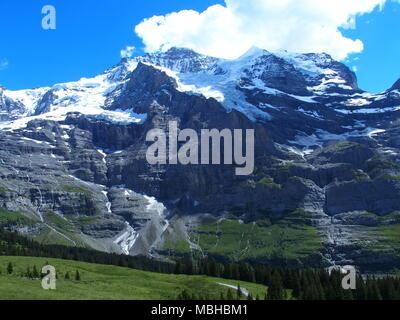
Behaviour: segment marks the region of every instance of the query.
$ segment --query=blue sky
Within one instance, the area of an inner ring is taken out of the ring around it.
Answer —
[[[164,15],[170,12],[186,9],[192,9],[201,12],[211,5],[224,3],[224,1],[208,0],[151,0],[145,1],[123,0],[104,1],[100,0],[49,0],[45,1],[35,0],[31,1],[21,0],[1,0],[0,5],[0,28],[1,32],[0,53],[0,84],[10,89],[20,89],[51,85],[58,83],[71,81],[95,75],[120,61],[120,50],[129,45],[137,47],[135,54],[143,54],[143,42],[134,32],[134,27],[144,19],[156,15]],[[352,39],[362,39],[365,49],[360,53],[352,55],[347,63],[351,67],[357,67],[357,74],[361,88],[368,91],[377,92],[389,88],[400,76],[400,42],[398,38],[400,31],[400,4],[388,2],[382,12],[376,11],[357,18],[357,28],[352,30],[343,30],[344,35]],[[48,4],[55,6],[57,13],[57,30],[42,30],[41,25],[42,16],[41,8]]]

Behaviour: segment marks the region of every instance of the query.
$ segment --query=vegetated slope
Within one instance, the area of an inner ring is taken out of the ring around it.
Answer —
[[[400,300],[400,278],[394,276],[373,278],[369,276],[365,278],[358,272],[356,280],[356,290],[342,290],[343,275],[339,271],[334,271],[329,274],[327,270],[319,269],[300,269],[276,267],[272,268],[260,265],[253,267],[247,263],[236,264],[230,263],[220,264],[212,260],[192,257],[183,259],[174,265],[153,260],[144,257],[110,254],[82,248],[51,245],[42,245],[13,233],[4,232],[0,231],[0,254],[6,263],[3,267],[0,262],[0,274],[2,282],[7,288],[10,284],[14,287],[8,293],[14,292],[19,285],[17,296],[21,297],[21,288],[30,294],[30,289],[34,288],[37,300],[43,296],[43,291],[37,291],[37,284],[32,283],[40,281],[40,269],[42,265],[51,263],[57,266],[59,280],[65,280],[67,286],[74,284],[81,284],[85,279],[87,272],[103,270],[109,276],[120,276],[120,272],[111,273],[114,268],[128,272],[125,266],[139,275],[151,274],[153,280],[164,279],[169,279],[178,283],[176,290],[182,290],[177,297],[183,300],[215,299],[215,283],[226,288],[236,288],[237,293],[242,292],[241,297],[229,290],[225,293],[217,289],[220,294],[217,298],[224,300],[234,300],[239,298],[277,300],[295,299],[304,300]],[[95,279],[89,276],[93,281],[89,282],[92,287],[113,289],[108,284],[110,279],[103,275]],[[268,287],[267,293],[264,297],[255,284],[261,284]],[[169,295],[168,285],[162,287],[163,296]],[[96,265],[91,263],[89,267],[82,267],[87,261],[101,263]],[[105,298],[114,297],[112,292],[106,290]],[[79,292],[74,294],[75,299],[83,295]],[[208,293],[207,288],[213,287],[213,293]],[[147,296],[141,293],[140,300]],[[37,257],[31,259],[30,254]],[[160,270],[155,273],[148,271]],[[174,276],[184,274],[188,276]],[[56,258],[62,257],[63,261]],[[199,284],[200,278],[203,283]],[[144,284],[139,280],[140,285]],[[126,285],[125,280],[122,285]],[[145,271],[141,272],[138,268]],[[195,288],[196,292],[191,291]]]
[[[0,300],[107,300],[175,300],[184,289],[190,295],[195,295],[212,300],[220,299],[221,294],[227,295],[228,288],[220,283],[246,288],[254,297],[259,296],[264,298],[267,287],[257,284],[240,281],[222,279],[205,276],[169,275],[136,270],[120,267],[49,258],[23,257],[14,257],[0,256]],[[44,290],[41,286],[41,281],[29,279],[24,276],[28,268],[32,270],[35,265],[39,270],[47,263],[56,268],[58,277],[56,290]],[[11,262],[13,266],[13,271],[11,275],[7,274],[7,266]],[[74,279],[77,270],[80,275],[80,281]],[[70,280],[65,279],[66,272],[70,274]],[[236,296],[236,291],[232,289],[232,294]]]

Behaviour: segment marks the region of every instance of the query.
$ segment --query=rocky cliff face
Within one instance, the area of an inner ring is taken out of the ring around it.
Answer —
[[[331,264],[354,263],[366,269],[390,269],[400,266],[396,236],[400,223],[400,191],[399,136],[400,92],[397,84],[382,94],[372,94],[359,90],[354,72],[325,54],[292,54],[285,52],[272,53],[254,48],[238,60],[224,60],[200,55],[190,50],[174,48],[165,53],[126,59],[95,78],[44,88],[14,92],[0,88],[0,206],[20,219],[10,227],[41,241],[74,245],[87,245],[97,249],[135,255],[142,254],[164,259],[194,252],[219,258],[296,265],[327,266]],[[178,122],[180,128],[203,129],[255,129],[255,172],[249,176],[236,176],[231,165],[150,165],[146,160],[146,133],[153,128],[165,129],[171,120]]]

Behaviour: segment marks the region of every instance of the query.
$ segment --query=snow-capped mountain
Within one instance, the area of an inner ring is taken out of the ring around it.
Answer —
[[[3,129],[21,127],[33,119],[63,120],[69,112],[79,112],[89,116],[98,117],[121,123],[142,123],[146,115],[135,112],[134,107],[123,110],[106,108],[113,103],[108,97],[117,95],[122,91],[132,73],[140,62],[149,65],[163,71],[176,82],[179,91],[215,99],[222,104],[227,111],[237,110],[253,121],[263,122],[296,116],[313,121],[328,122],[328,127],[332,126],[329,122],[344,122],[344,126],[330,131],[325,129],[323,124],[315,125],[320,131],[315,140],[323,139],[331,134],[364,135],[380,129],[369,127],[369,115],[394,113],[400,110],[400,93],[397,85],[380,94],[373,94],[361,91],[358,87],[355,74],[342,64],[334,60],[328,54],[293,54],[283,51],[271,53],[254,47],[237,60],[227,60],[204,56],[187,49],[174,48],[165,53],[147,55],[130,59],[124,59],[117,65],[95,77],[64,84],[57,84],[50,88],[14,91],[0,89],[0,109]],[[307,146],[300,132],[296,137],[288,137],[287,141],[295,141],[301,146]]]
[[[384,230],[399,223],[400,199],[400,127],[400,80],[385,92],[374,94],[362,91],[358,86],[356,76],[352,71],[326,54],[295,54],[284,51],[274,52],[253,48],[236,60],[227,60],[204,56],[187,49],[173,48],[167,52],[126,59],[95,77],[45,88],[15,91],[0,87],[0,205],[10,211],[21,213],[33,221],[28,225],[12,227],[31,236],[74,245],[85,244],[101,250],[132,254],[145,254],[160,258],[193,252],[238,260],[252,260],[280,263],[287,261],[315,266],[353,262],[366,268],[376,267],[381,263],[396,267],[400,260]],[[230,166],[150,166],[145,159],[146,133],[152,128],[165,128],[170,120],[177,120],[182,128],[255,129],[256,170],[250,177],[236,177]],[[224,243],[233,239],[237,242],[231,251]],[[224,231],[225,223],[235,224],[235,228]],[[293,244],[305,242],[301,250]]]

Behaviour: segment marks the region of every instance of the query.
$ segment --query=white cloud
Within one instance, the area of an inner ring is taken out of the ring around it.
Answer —
[[[128,58],[132,57],[133,54],[135,50],[135,47],[133,46],[126,46],[125,48],[120,51],[121,58]]]
[[[9,64],[9,62],[7,60],[3,59],[4,60],[0,60],[0,70],[3,70],[7,68]]]
[[[294,52],[327,52],[337,59],[342,60],[352,53],[362,52],[363,48],[362,40],[346,38],[341,32],[339,28],[355,28],[357,16],[372,12],[377,6],[381,8],[387,0],[225,0],[226,6],[215,5],[200,13],[192,10],[185,10],[168,14],[164,16],[154,16],[145,20],[135,27],[135,32],[142,38],[147,52],[164,51],[174,46],[190,48],[201,53],[224,58],[235,58],[246,52],[250,47],[255,46],[272,51],[282,49]]]
[[[356,73],[358,71],[358,67],[357,66],[353,66],[352,69],[352,71]]]

